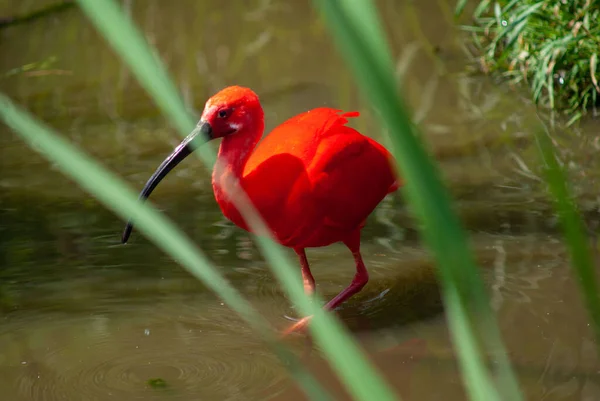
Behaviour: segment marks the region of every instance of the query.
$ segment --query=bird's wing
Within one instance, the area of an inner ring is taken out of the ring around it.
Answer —
[[[349,127],[337,127],[322,140],[316,152],[309,172],[313,185],[313,195],[324,212],[324,224],[332,227],[344,229],[353,229],[362,224],[377,205],[387,194],[397,188],[397,183],[392,167],[393,160],[389,152],[378,143]]]
[[[302,201],[312,192],[310,178],[307,170],[312,164],[319,145],[328,134],[347,123],[347,117],[353,117],[359,113],[350,113],[340,114],[341,111],[329,108],[317,108],[298,115],[287,120],[272,130],[259,144],[250,157],[245,166],[243,175],[246,187],[257,205],[261,205],[265,208],[277,208],[278,205],[289,204],[290,199],[296,199],[296,203]]]
[[[341,113],[341,110],[329,108],[316,108],[292,117],[273,129],[269,134],[264,137],[253,152],[244,169],[244,175],[248,175],[261,164],[275,155],[286,154],[297,158],[307,167],[312,161],[317,148],[322,139],[338,127],[342,127],[348,122],[347,118],[359,116],[358,112]]]
[[[291,118],[276,128],[262,140],[248,161],[244,170],[245,189],[264,216],[274,221],[284,216],[291,224],[318,216],[319,223],[338,229],[352,229],[363,222],[394,184],[394,179],[390,164],[390,155],[381,145],[346,125],[349,117],[358,116],[356,112],[342,114],[338,109],[318,108]]]

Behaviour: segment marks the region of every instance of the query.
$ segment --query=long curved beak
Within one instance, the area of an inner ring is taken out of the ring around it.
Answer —
[[[160,165],[147,182],[139,195],[139,199],[143,201],[147,199],[163,178],[174,168],[197,148],[199,136],[203,137],[204,142],[213,139],[212,134],[212,126],[207,122],[200,121],[196,128],[188,135]],[[122,237],[122,244],[126,243],[133,229],[133,224],[130,219],[125,228]]]

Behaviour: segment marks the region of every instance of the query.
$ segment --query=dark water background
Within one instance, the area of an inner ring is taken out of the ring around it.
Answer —
[[[4,127],[0,127],[0,392],[5,400],[221,400],[304,399],[281,365],[255,334],[212,293],[136,232],[129,246],[118,245],[123,223],[36,154]],[[533,133],[537,123],[536,111],[525,93],[466,72],[469,65],[464,49],[465,39],[457,34],[444,2],[378,1],[404,83],[403,90],[423,130],[427,145],[441,166],[480,263],[516,371],[529,400],[595,400],[600,398],[599,364],[595,345],[541,177]],[[313,107],[326,106],[361,111],[353,126],[379,140],[383,137],[309,1],[261,1],[125,0],[123,4],[158,51],[189,105],[199,112],[209,95],[230,84],[248,85],[259,93],[266,113],[267,130],[289,117]],[[75,8],[33,22],[0,30],[2,90],[138,189],[180,139],[118,58],[79,11]],[[465,397],[440,302],[431,259],[419,240],[416,224],[398,194],[386,199],[372,215],[363,235],[363,254],[371,275],[370,283],[338,312],[384,375],[393,383],[405,400],[461,400]],[[223,219],[210,189],[210,172],[191,157],[165,180],[152,196],[155,203],[204,249],[225,275],[276,327],[285,328],[294,312],[247,234]],[[556,140],[590,231],[598,225],[597,121],[590,117],[575,128],[559,132]],[[351,256],[341,244],[308,251],[320,294],[329,299],[350,282],[354,269]],[[2,1],[0,17],[35,10],[51,1]],[[343,393],[316,349],[306,363],[339,394]],[[168,386],[158,389],[147,386],[151,378],[162,378]],[[294,345],[300,354],[305,343],[300,339]],[[35,68],[14,70],[35,62]]]

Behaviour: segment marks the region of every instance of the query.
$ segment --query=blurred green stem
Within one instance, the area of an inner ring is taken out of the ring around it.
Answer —
[[[591,319],[598,347],[600,348],[600,307],[599,290],[595,270],[588,243],[589,239],[585,236],[585,227],[567,184],[567,175],[558,161],[550,135],[546,129],[540,129],[536,134],[538,148],[545,165],[544,171],[547,185],[554,201],[562,227],[572,263],[573,272],[578,282]]]
[[[435,254],[440,274],[451,333],[457,350],[465,384],[472,399],[483,400],[501,400],[499,391],[507,395],[503,398],[517,401],[523,399],[502,343],[497,325],[482,282],[458,219],[451,209],[450,199],[439,178],[439,174],[418,140],[415,127],[411,124],[406,108],[396,90],[397,84],[394,79],[392,61],[376,10],[371,1],[364,0],[359,2],[348,0],[331,1],[314,0],[315,5],[320,9],[339,47],[351,66],[363,91],[379,115],[381,121],[389,133],[393,144],[393,152],[405,179],[405,193],[424,225],[423,233],[426,241]],[[483,361],[484,354],[478,346],[475,327],[483,331],[481,336],[486,342],[498,363],[499,373],[499,383],[496,387]],[[476,317],[478,325],[473,324]]]

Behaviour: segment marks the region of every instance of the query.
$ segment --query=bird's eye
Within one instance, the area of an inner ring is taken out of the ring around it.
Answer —
[[[232,109],[222,109],[218,111],[218,118],[222,118],[220,119],[227,118],[231,113]]]

